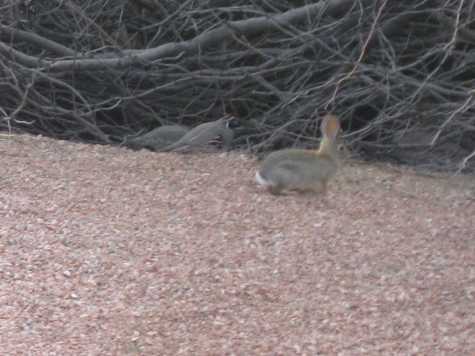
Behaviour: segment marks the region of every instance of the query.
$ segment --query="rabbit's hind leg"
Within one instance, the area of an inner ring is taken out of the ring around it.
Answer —
[[[322,195],[326,195],[327,191],[327,182],[325,181],[318,181],[314,183],[313,183],[311,187],[308,188],[308,191],[310,191],[316,194]]]
[[[322,180],[320,184],[321,186],[321,192],[323,195],[327,195],[326,194],[328,190],[327,185],[328,187],[327,180],[323,180],[323,182]]]
[[[281,195],[285,195],[282,192],[284,187],[282,185],[278,184],[274,185],[270,185],[268,188],[269,192],[274,195],[276,196]]]

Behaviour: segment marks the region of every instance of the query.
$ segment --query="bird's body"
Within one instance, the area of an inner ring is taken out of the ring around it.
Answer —
[[[126,145],[132,148],[140,149],[141,148],[147,148],[154,151],[158,151],[176,142],[182,138],[190,130],[184,126],[178,125],[164,125],[148,132],[144,134],[134,138],[125,143]]]
[[[192,129],[177,141],[164,148],[163,151],[178,151],[182,152],[203,150],[211,147],[217,143],[221,143],[224,149],[228,149],[230,146],[234,137],[234,131],[228,127],[228,119],[223,118],[215,121],[201,124]]]

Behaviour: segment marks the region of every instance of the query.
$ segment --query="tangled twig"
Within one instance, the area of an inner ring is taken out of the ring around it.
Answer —
[[[293,145],[313,145],[319,119],[329,109],[342,117],[347,139],[364,157],[388,157],[404,163],[421,164],[435,168],[472,170],[475,165],[475,103],[473,99],[475,82],[473,5],[463,0],[390,1],[384,0],[329,0],[294,8],[289,2],[277,0],[259,2],[235,1],[232,6],[210,7],[203,2],[189,1],[182,2],[137,0],[133,1],[112,0],[107,2],[78,0],[59,2],[25,2],[7,1],[0,11],[0,83],[2,91],[0,106],[8,119],[0,120],[0,129],[29,131],[58,137],[105,143],[121,143],[125,137],[165,124],[197,125],[229,113],[239,117],[242,125],[236,132],[235,145],[255,151]]]

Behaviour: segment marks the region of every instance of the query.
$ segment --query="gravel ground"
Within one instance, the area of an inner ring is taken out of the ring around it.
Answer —
[[[189,155],[134,152],[123,148],[78,144],[24,135],[0,141],[0,278],[0,348],[2,355],[462,355],[475,355],[475,177],[426,177],[399,168],[351,163],[331,185],[327,196],[290,194],[276,198],[253,184],[256,161],[238,153]]]

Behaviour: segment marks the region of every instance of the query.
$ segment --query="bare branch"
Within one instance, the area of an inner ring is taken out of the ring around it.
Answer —
[[[0,24],[0,34],[1,38],[5,40],[16,41],[27,41],[41,49],[46,49],[57,55],[66,57],[67,56],[73,57],[77,54],[72,50],[60,44],[31,32],[16,29]],[[34,61],[37,63],[39,61]]]
[[[298,7],[291,1],[274,0],[258,1],[236,0],[230,5],[224,1],[107,0],[12,2],[0,26],[0,107],[4,118],[0,120],[0,130],[19,130],[93,142],[119,144],[127,137],[151,131],[161,125],[180,125],[190,129],[228,114],[239,117],[240,126],[235,129],[233,145],[253,152],[291,146],[316,147],[320,118],[330,110],[342,118],[346,138],[364,158],[389,158],[398,162],[423,165],[430,168],[469,171],[475,169],[475,91],[475,49],[473,13],[474,1],[454,0],[388,1],[384,0],[334,0],[314,2]]]

